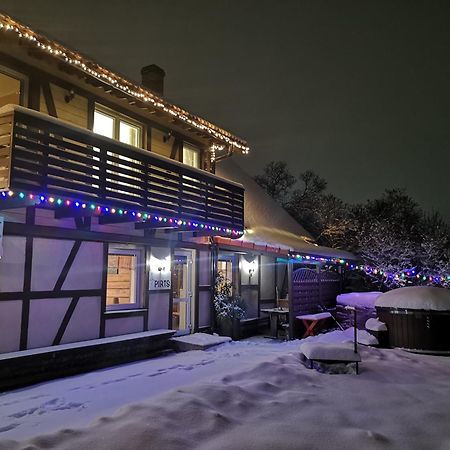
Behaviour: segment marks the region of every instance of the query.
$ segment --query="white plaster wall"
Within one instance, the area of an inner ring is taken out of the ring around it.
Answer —
[[[3,236],[3,256],[0,260],[0,292],[19,292],[23,290],[23,285],[25,253],[25,246],[26,240],[24,237],[8,236]]]
[[[258,292],[257,287],[251,286],[243,287],[242,290],[241,295],[247,306],[246,318],[249,319],[258,317]]]
[[[258,285],[258,271],[260,270],[258,262],[258,257],[250,255],[241,255],[239,264],[241,275],[241,285]],[[249,276],[249,267],[253,270],[251,278]]]
[[[211,302],[210,301],[211,295],[209,291],[199,291],[199,327],[210,326],[210,319],[211,313],[210,306]]]
[[[143,317],[126,317],[128,318],[123,318],[107,319],[105,326],[105,337],[115,336],[128,334],[140,332],[144,331]]]
[[[149,299],[149,329],[167,329],[168,325],[169,315],[169,292],[150,292]]]
[[[261,274],[261,285],[260,289],[261,299],[275,299],[276,296],[275,291],[275,259],[270,257],[265,256],[261,256],[261,268],[260,266]]]
[[[199,285],[211,285],[211,259],[209,251],[199,251],[197,252],[199,259]]]
[[[21,321],[22,301],[18,300],[8,301],[0,302],[0,353],[18,351],[20,347]]]
[[[150,291],[164,289],[170,289],[171,285],[171,249],[166,247],[152,247],[150,252],[149,269],[149,287]],[[158,270],[160,267],[162,270]]]
[[[99,334],[101,311],[101,297],[84,297],[80,298],[60,343],[67,343],[87,340],[99,338]]]
[[[46,239],[37,238],[33,240],[33,252],[32,271],[31,290],[41,290],[45,291],[53,289],[62,269],[73,246],[75,241]]]
[[[103,244],[95,242],[82,242],[71,268],[63,285],[62,289],[100,289],[102,284],[103,258]]]
[[[35,348],[49,346],[53,344],[54,339],[69,305],[71,300],[70,298],[59,298],[57,299],[45,299],[31,300],[30,305],[30,311],[28,331],[28,341],[27,348]]]

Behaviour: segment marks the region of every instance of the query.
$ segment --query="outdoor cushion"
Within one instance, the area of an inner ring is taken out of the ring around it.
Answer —
[[[310,314],[296,316],[296,319],[305,320],[318,320],[325,319],[333,316],[328,312],[320,312],[322,313]]]

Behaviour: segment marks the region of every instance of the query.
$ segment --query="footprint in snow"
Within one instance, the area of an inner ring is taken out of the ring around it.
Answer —
[[[16,428],[21,424],[18,423],[13,423],[3,426],[0,427],[0,433],[6,432]]]

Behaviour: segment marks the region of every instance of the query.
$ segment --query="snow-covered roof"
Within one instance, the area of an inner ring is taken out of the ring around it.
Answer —
[[[265,245],[295,252],[317,256],[332,258],[355,259],[354,255],[345,251],[317,245],[310,234],[255,182],[250,175],[229,158],[218,162],[216,166],[216,174],[222,177],[242,184],[245,189],[244,216],[246,229],[244,235],[240,240],[260,245]]]
[[[375,306],[381,307],[422,310],[450,311],[450,289],[426,286],[413,286],[400,288],[387,292],[378,297],[375,303]]]

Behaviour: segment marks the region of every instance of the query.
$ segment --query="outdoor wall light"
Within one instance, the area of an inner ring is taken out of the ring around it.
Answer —
[[[157,274],[160,276],[163,274],[169,273],[170,271],[170,262],[171,260],[170,255],[165,257],[164,256],[160,257],[159,258],[153,255],[152,255],[149,262],[150,270],[152,273]]]
[[[66,94],[64,98],[66,103],[70,103],[74,98],[75,97],[75,93],[73,89],[71,89],[68,94]]]

